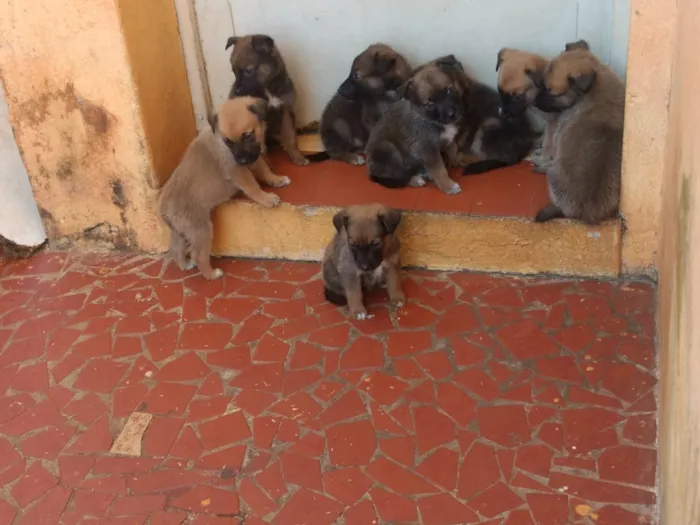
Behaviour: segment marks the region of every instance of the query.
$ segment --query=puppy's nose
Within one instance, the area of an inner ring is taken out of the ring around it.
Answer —
[[[235,90],[235,95],[237,96],[241,96],[243,95],[243,91],[241,87],[237,87]]]
[[[453,108],[448,108],[446,114],[448,118],[454,118],[456,114],[456,110]]]

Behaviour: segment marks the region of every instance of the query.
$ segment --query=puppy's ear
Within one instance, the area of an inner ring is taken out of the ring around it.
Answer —
[[[569,74],[568,79],[569,85],[575,90],[581,93],[587,93],[591,89],[595,82],[597,75],[595,71],[589,71],[591,72],[575,75],[575,76]]]
[[[208,117],[208,121],[211,127],[213,133],[217,133],[218,123],[218,115],[214,113],[209,113]]]
[[[459,62],[453,54],[452,54],[437,58],[435,61],[435,64],[441,67],[446,67],[451,68],[459,66]]]
[[[268,108],[268,102],[264,99],[258,99],[253,103],[248,106],[249,111],[254,114],[258,116],[261,121],[263,121],[266,119]]]
[[[589,44],[584,40],[582,39],[575,42],[566,43],[565,47],[565,51],[570,51],[579,49],[584,50],[590,50]]]
[[[390,209],[382,213],[378,214],[377,219],[385,230],[387,234],[393,234],[399,226],[402,216],[402,211],[395,209]]]
[[[533,83],[538,87],[542,86],[544,78],[543,70],[533,70],[529,68],[525,68],[525,74],[532,79]]]
[[[225,50],[228,50],[230,47],[235,46],[239,39],[238,37],[234,36],[230,37],[229,37],[226,44]]]
[[[505,54],[507,53],[507,49],[506,48],[502,48],[498,53],[497,58],[496,71],[498,72],[505,58]]]
[[[256,51],[269,54],[273,52],[274,46],[274,40],[270,37],[266,35],[255,35],[252,39],[252,46]]]
[[[373,57],[375,66],[377,69],[383,72],[387,72],[391,70],[395,66],[396,62],[396,57],[390,56],[380,52],[376,52]]]
[[[334,226],[338,232],[341,232],[343,228],[347,228],[349,217],[344,209],[333,216],[333,222]]]

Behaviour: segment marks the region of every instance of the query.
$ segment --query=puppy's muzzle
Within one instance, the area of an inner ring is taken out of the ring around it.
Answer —
[[[505,118],[514,117],[521,115],[526,111],[527,107],[524,96],[521,94],[513,94],[501,92],[500,94],[501,98],[501,116]]]
[[[236,143],[232,149],[233,157],[237,164],[245,166],[255,163],[261,155],[261,148],[260,144],[248,145],[243,146]]]
[[[546,91],[540,91],[535,99],[534,104],[538,109],[546,113],[558,113],[563,110],[556,102]]]
[[[338,90],[338,93],[345,98],[349,100],[356,100],[359,94],[359,90],[356,83],[352,77],[348,77],[340,86]]]

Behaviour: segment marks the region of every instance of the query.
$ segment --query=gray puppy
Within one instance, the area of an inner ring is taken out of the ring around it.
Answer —
[[[378,43],[370,46],[354,59],[349,76],[341,85],[324,110],[320,124],[320,135],[329,157],[357,165],[363,165],[366,161],[360,154],[364,149],[370,132],[390,103],[397,100],[396,90],[409,78],[411,71],[406,59],[388,45]]]
[[[363,301],[363,291],[379,286],[386,285],[392,305],[399,308],[405,303],[405,296],[402,288],[400,274],[400,243],[396,231],[400,223],[402,214],[400,210],[390,209],[380,204],[368,204],[351,206],[337,213],[332,219],[337,232],[325,251],[322,266],[325,299],[339,306],[348,304],[352,317],[360,320],[369,318],[368,313]]]
[[[542,88],[535,101],[535,106],[544,112],[558,114],[554,143],[554,157],[551,165],[546,171],[551,202],[540,211],[534,220],[541,223],[556,218],[568,218],[577,219],[589,224],[596,224],[615,215],[619,207],[620,196],[625,90],[624,82],[618,75],[594,56],[585,40],[567,44],[566,50],[551,61],[545,71]]]
[[[457,163],[458,149],[455,140],[460,130],[465,111],[465,99],[472,85],[464,73],[463,67],[452,54],[437,59],[418,68],[401,90],[403,99],[391,105],[371,132],[366,149],[369,175],[371,180],[387,187],[425,186],[425,179],[431,179],[445,194],[458,194],[461,190],[460,186],[449,177],[442,155],[446,153],[451,163]]]

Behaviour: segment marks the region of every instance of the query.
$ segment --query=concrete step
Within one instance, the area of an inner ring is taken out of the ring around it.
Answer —
[[[422,188],[387,189],[369,181],[364,168],[333,161],[323,162],[304,167],[293,166],[281,152],[271,152],[270,165],[275,173],[291,176],[292,185],[276,191],[284,202],[276,209],[265,209],[243,198],[234,200],[215,211],[215,237],[213,251],[215,255],[308,261],[320,261],[325,247],[333,235],[332,216],[341,208],[352,204],[377,202],[406,211],[400,231],[402,242],[402,263],[407,266],[439,270],[468,270],[525,274],[549,274],[614,277],[620,274],[621,223],[616,220],[592,227],[569,221],[559,220],[537,225],[532,219],[538,209],[548,202],[545,176],[532,172],[529,163],[480,175],[464,177],[453,170],[452,177],[462,185],[462,194],[448,197],[432,185]],[[313,137],[305,137],[302,150],[311,151],[317,148]]]

